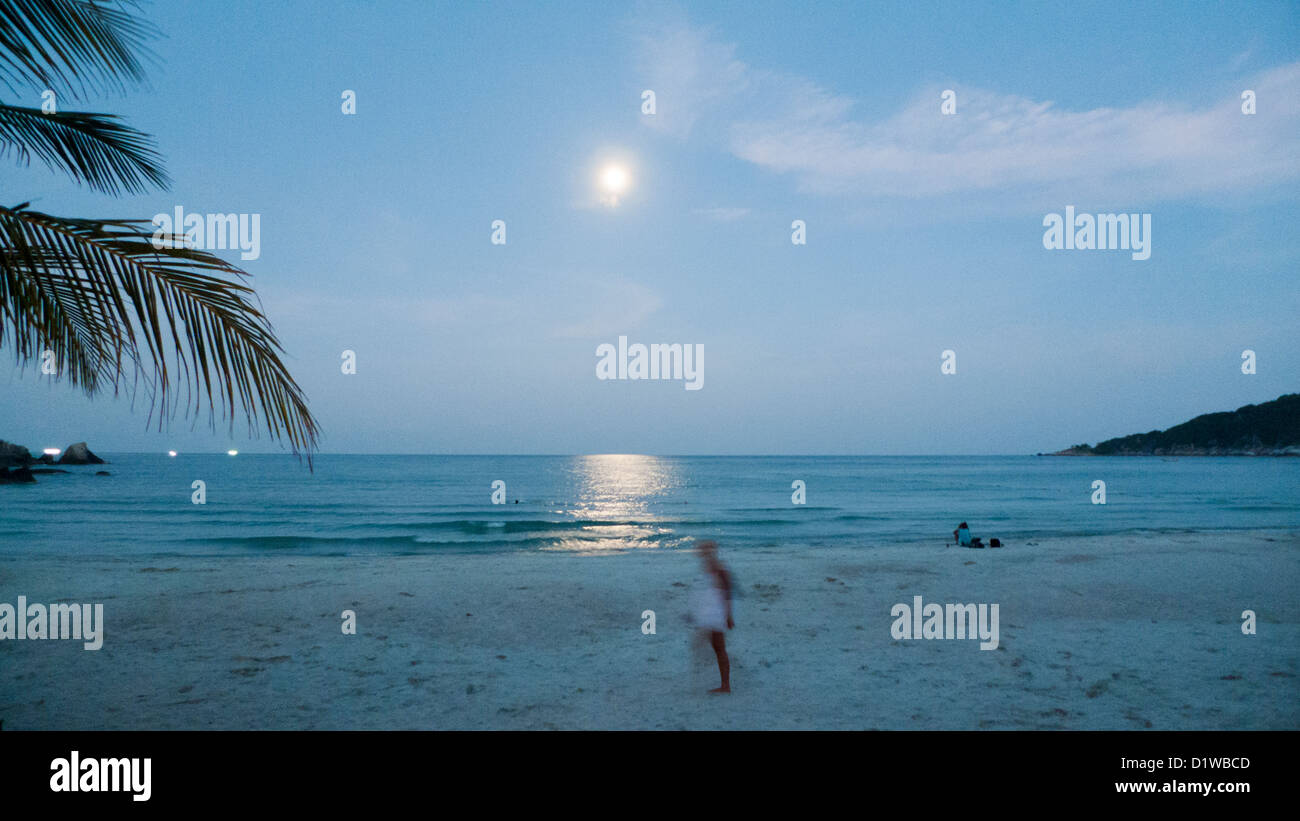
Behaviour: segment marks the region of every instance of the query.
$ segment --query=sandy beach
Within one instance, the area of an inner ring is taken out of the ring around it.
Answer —
[[[79,641],[0,640],[0,721],[14,729],[1300,729],[1300,532],[1258,531],[1035,540],[996,550],[945,548],[935,542],[858,549],[789,547],[722,552],[739,588],[730,643],[734,694],[706,696],[717,683],[712,657],[693,645],[686,618],[690,588],[700,576],[691,552],[658,550],[595,557],[541,552],[358,558],[98,559],[10,557],[0,560],[0,602],[103,602],[106,628],[103,649],[86,652]],[[894,640],[890,609],[919,595],[927,602],[999,604],[999,647],[980,651],[978,640]],[[1243,635],[1241,612],[1257,612],[1257,635]],[[356,611],[357,635],[341,632],[343,610]],[[656,634],[642,633],[644,610],[655,610]]]

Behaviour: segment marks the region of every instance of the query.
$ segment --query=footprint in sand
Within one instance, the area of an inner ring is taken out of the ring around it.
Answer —
[[[1105,680],[1099,680],[1086,690],[1085,695],[1089,698],[1095,698],[1106,692],[1109,688],[1109,681]]]
[[[1057,563],[1065,564],[1082,563],[1094,561],[1098,560],[1098,557],[1094,555],[1078,554],[1067,556],[1057,559]]]
[[[1126,712],[1124,717],[1128,720],[1141,724],[1146,728],[1150,728],[1153,726],[1151,721],[1137,715],[1132,710],[1126,711]]]

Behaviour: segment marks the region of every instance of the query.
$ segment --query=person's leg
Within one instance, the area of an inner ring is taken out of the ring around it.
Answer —
[[[729,660],[725,646],[725,634],[719,631],[713,631],[711,635],[711,644],[716,654],[721,678],[721,686],[710,692],[721,693],[730,693],[729,672]]]

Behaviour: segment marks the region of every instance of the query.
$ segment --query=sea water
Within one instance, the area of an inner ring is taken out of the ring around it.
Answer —
[[[0,485],[0,554],[167,555],[303,554],[362,555],[466,551],[574,551],[586,553],[686,547],[696,538],[715,538],[727,549],[847,547],[863,548],[902,542],[942,545],[959,522],[968,521],[975,536],[998,538],[1011,546],[1050,536],[1115,535],[1140,531],[1189,531],[1300,527],[1300,458],[949,457],[431,456],[317,455],[313,472],[286,454],[104,454],[110,464],[38,476],[38,485]],[[1096,480],[1106,483],[1106,504],[1093,504]],[[504,481],[503,505],[492,503],[494,481]],[[193,504],[195,481],[203,481],[205,504]],[[804,483],[804,504],[794,504],[796,480]]]

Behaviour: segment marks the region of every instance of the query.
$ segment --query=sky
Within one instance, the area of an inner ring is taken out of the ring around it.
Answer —
[[[1295,3],[701,3],[697,4],[322,2],[157,3],[144,8],[158,30],[146,86],[74,106],[114,114],[155,137],[173,187],[116,199],[89,191],[39,165],[0,156],[6,202],[64,216],[146,219],[174,211],[260,215],[260,256],[216,252],[247,269],[322,429],[322,453],[1026,454],[1145,431],[1300,390],[1300,233],[1300,6]],[[87,440],[95,451],[280,451],[277,441],[205,416],[149,422],[146,397],[83,396],[66,382],[14,365],[9,342],[0,353],[0,437],[38,449]],[[1150,258],[1136,261],[1128,251],[1045,249],[1044,217],[1076,212],[1150,214]],[[627,341],[704,346],[702,388],[687,391],[682,380],[600,380],[597,347]],[[631,180],[617,198],[599,187],[600,171],[615,163]],[[1242,351],[1256,352],[1256,374],[1242,374]],[[804,221],[806,244],[792,244],[793,221]],[[493,244],[493,221],[505,221],[505,244]],[[343,374],[343,351],[355,352],[356,373]],[[1242,113],[1244,90],[1254,91],[1255,114]],[[355,91],[355,114],[343,113],[343,92]],[[955,353],[955,373],[942,373],[943,351]],[[644,91],[654,91],[655,113],[643,113]],[[950,89],[956,112],[941,111]]]

